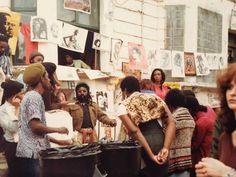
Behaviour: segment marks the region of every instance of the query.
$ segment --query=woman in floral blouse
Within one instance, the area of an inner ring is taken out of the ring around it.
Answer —
[[[122,80],[120,87],[125,98],[123,102],[118,105],[117,110],[117,116],[119,117],[126,128],[130,136],[135,139],[138,140],[143,147],[142,153],[142,157],[144,161],[146,166],[140,172],[140,176],[145,177],[155,177],[153,176],[163,177],[167,175],[168,165],[167,161],[169,153],[169,149],[172,141],[175,135],[175,124],[170,112],[165,103],[160,98],[155,95],[151,94],[140,93],[140,87],[139,82],[134,76],[128,76]],[[165,127],[165,132],[163,132],[162,123],[164,123]]]

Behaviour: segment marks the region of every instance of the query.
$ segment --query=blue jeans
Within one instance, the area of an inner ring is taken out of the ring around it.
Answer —
[[[19,177],[39,177],[40,171],[39,161],[38,159],[26,158],[20,158],[19,156]]]
[[[168,177],[190,177],[190,171],[183,171],[181,172],[177,173],[173,173]]]

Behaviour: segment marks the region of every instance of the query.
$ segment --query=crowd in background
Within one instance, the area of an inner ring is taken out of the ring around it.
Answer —
[[[142,146],[142,158],[145,166],[140,171],[140,177],[168,176],[172,177],[219,176],[236,177],[236,170],[236,64],[230,64],[227,69],[223,70],[217,78],[217,87],[221,105],[220,112],[216,112],[209,106],[200,104],[193,91],[189,90],[171,89],[165,85],[165,72],[159,68],[154,69],[149,79],[139,80],[132,76],[125,77],[119,85],[124,99],[116,108],[116,115],[122,121],[121,130],[125,138],[137,140]],[[70,104],[65,93],[60,88],[60,84],[56,76],[56,64],[44,61],[44,57],[42,53],[35,51],[30,54],[30,64],[23,73],[18,76],[16,80],[12,80],[12,69],[10,63],[7,40],[0,36],[0,60],[1,86],[3,90],[2,103],[0,107],[0,115],[1,139],[0,150],[5,153],[10,177],[38,177],[40,172],[39,151],[50,147],[49,141],[60,145],[67,145],[89,143],[99,141],[95,129],[97,121],[112,127],[117,125],[117,121],[109,117],[92,99],[89,85],[81,81],[75,88],[75,97],[74,104]],[[77,132],[75,138],[62,141],[49,136],[50,133],[68,134],[68,129],[64,127],[48,127],[46,123],[45,112],[53,109],[60,109],[69,112],[73,120],[73,130]]]

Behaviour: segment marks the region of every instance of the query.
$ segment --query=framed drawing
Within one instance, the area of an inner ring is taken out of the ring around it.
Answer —
[[[185,51],[184,55],[184,59],[185,71],[185,75],[188,76],[192,76],[196,75],[196,69],[194,55],[193,53],[186,53]]]

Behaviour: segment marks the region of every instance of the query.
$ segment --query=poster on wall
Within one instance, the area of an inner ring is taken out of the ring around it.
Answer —
[[[148,65],[147,64],[147,60],[146,58],[144,46],[142,44],[138,44],[129,42],[128,45],[128,50],[129,60],[130,68],[133,69],[139,69],[139,70],[143,69],[147,69]]]
[[[111,38],[111,47],[110,58],[110,62],[111,62],[115,63],[119,61],[120,57],[121,47],[122,49],[123,41],[121,39]]]
[[[78,11],[89,14],[91,14],[91,0],[64,0],[64,8],[66,9]]]
[[[82,28],[79,28],[75,26],[65,23],[64,22],[62,29],[62,35],[60,45],[60,47],[70,50],[82,53],[84,53],[85,46],[87,38],[88,32],[89,31]]]
[[[32,17],[31,18],[30,24],[31,26],[31,41],[40,42],[48,42],[48,29],[47,22],[44,18],[36,16]]]
[[[184,63],[184,53],[182,52],[176,51],[172,51],[172,77],[185,77],[184,66],[185,68]]]
[[[225,69],[227,66],[228,64],[226,55],[225,57],[222,55],[218,55],[218,60],[217,58],[218,64],[218,69]]]
[[[122,62],[122,72],[123,72],[125,76],[134,76],[135,77],[139,80],[141,80],[141,70],[136,69],[132,69],[130,68],[130,64],[126,62]]]
[[[195,59],[196,69],[196,73],[198,76],[202,76],[210,74],[209,73],[209,69],[207,61],[205,55],[202,53],[197,53]]]
[[[15,54],[16,48],[17,43],[18,35],[20,20],[20,14],[18,13],[13,12],[9,11],[6,11],[2,9],[0,9],[0,36],[4,36],[6,39],[8,43],[10,48],[13,55]]]
[[[233,8],[231,12],[230,25],[230,29],[232,30],[236,30],[236,10],[234,9]]]
[[[192,76],[196,75],[196,69],[194,55],[193,53],[189,53],[185,52],[184,55],[184,59],[185,71],[185,75],[188,76]]]
[[[111,39],[107,36],[97,33],[94,32],[93,43],[93,44],[92,48],[97,50],[108,51],[109,51],[110,47],[110,41]]]
[[[160,68],[164,70],[171,70],[172,68],[171,53],[171,51],[167,50],[159,50],[157,54],[158,55],[157,59],[158,57],[156,64],[155,63],[156,68]]]
[[[97,90],[96,93],[96,101],[98,105],[103,111],[108,112],[113,112],[114,110],[114,95],[112,91],[104,90]]]
[[[155,68],[155,66],[158,60],[158,55],[157,57],[158,49],[152,48],[147,49],[146,47],[147,55],[148,72],[151,73]]]
[[[48,41],[52,43],[60,44],[60,40],[62,35],[61,32],[62,34],[62,27],[63,23],[60,21],[50,21],[46,22],[48,23]]]
[[[207,53],[206,55],[206,59],[208,63],[208,66],[210,70],[217,70],[218,68],[218,60],[219,56],[218,55],[220,54]]]

